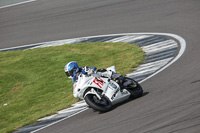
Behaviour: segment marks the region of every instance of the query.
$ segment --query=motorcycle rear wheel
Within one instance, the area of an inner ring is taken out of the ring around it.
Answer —
[[[127,80],[131,80],[133,82],[133,86],[128,86],[130,87],[124,88],[126,89],[131,93],[130,98],[135,99],[141,97],[143,94],[143,90],[140,84],[136,81],[130,78],[126,77],[124,78]]]
[[[86,95],[84,99],[85,101],[89,106],[90,107],[97,111],[104,112],[110,111],[112,108],[112,104],[111,102],[107,97],[103,96],[101,101],[98,101],[97,97],[96,96],[92,94],[87,94],[89,95]],[[104,102],[104,104],[103,104],[99,102]]]

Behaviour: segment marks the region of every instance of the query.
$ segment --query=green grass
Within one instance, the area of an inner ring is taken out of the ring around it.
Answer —
[[[72,83],[70,79],[68,79],[64,72],[64,68],[65,64],[71,61],[77,61],[80,66],[85,66],[101,68],[106,68],[110,66],[115,65],[118,73],[125,74],[131,71],[140,64],[144,62],[144,52],[137,45],[122,43],[86,43],[82,44],[68,44],[60,46],[43,48],[22,51],[2,52],[0,54],[0,124],[0,132],[11,132],[25,125],[32,124],[36,122],[39,118],[56,113],[57,111],[68,107],[72,104],[79,101],[72,96]],[[5,102],[9,105],[4,106]]]

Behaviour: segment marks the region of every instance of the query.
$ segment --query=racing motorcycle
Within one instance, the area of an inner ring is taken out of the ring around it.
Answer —
[[[106,112],[112,109],[113,105],[121,102],[126,100],[130,98],[134,99],[139,97],[143,95],[143,90],[140,84],[131,78],[125,77],[119,74],[116,74],[116,71],[114,66],[107,68],[106,72],[107,71],[114,73],[115,74],[112,74],[111,78],[100,76],[99,71],[95,72],[89,75],[83,74],[78,75],[75,80],[73,87],[73,93],[74,97],[81,99],[84,99],[87,104],[88,104],[90,108],[92,108],[97,111],[104,112]]]

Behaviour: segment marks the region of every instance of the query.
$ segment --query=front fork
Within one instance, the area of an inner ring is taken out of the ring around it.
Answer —
[[[104,99],[102,95],[98,93],[95,89],[92,88],[92,89],[85,94],[85,96],[91,94],[93,95],[93,99],[96,103],[104,105],[107,105],[107,101]]]
[[[96,95],[99,100],[101,100],[101,95],[100,95],[95,91],[97,90],[94,90],[93,88],[87,92],[84,97],[89,94],[91,94]]]

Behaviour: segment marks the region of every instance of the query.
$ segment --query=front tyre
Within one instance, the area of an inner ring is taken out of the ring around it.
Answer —
[[[141,97],[143,94],[143,90],[140,84],[136,81],[130,78],[126,77],[124,78],[127,80],[129,80],[133,83],[131,84],[126,88],[124,89],[126,89],[131,93],[130,98],[135,99]]]
[[[104,112],[106,112],[112,109],[112,104],[110,100],[106,97],[103,96],[100,101],[99,99],[98,99],[96,95],[92,94],[87,94],[89,95],[86,95],[84,99],[85,101],[89,106],[90,107],[97,111]]]

